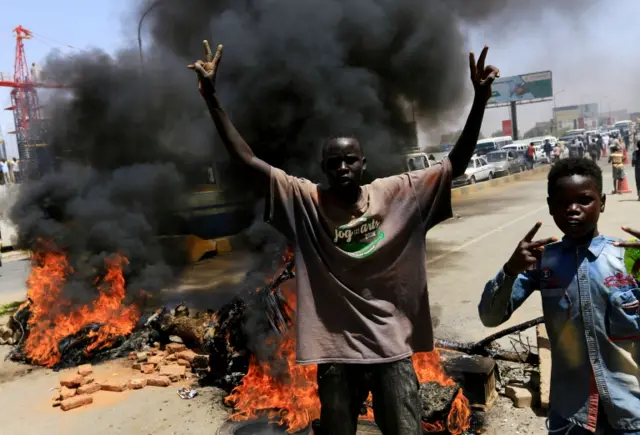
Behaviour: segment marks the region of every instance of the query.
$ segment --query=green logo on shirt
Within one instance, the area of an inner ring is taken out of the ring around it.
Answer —
[[[334,243],[349,255],[355,258],[364,258],[369,256],[376,250],[379,243],[385,236],[383,232],[379,230],[381,222],[375,218],[365,215],[353,220],[347,224],[337,227],[334,231]]]

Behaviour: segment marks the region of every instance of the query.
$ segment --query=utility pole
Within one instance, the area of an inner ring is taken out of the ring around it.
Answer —
[[[517,120],[517,105],[515,101],[511,101],[510,103],[511,119],[512,123],[513,141],[518,140],[519,136]]]

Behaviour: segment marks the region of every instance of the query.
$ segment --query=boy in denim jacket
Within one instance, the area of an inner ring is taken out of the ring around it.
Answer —
[[[598,233],[598,220],[605,207],[601,169],[595,162],[581,158],[562,159],[553,166],[548,175],[548,205],[557,227],[566,235],[558,243],[555,238],[532,241],[541,225],[539,221],[519,244],[514,253],[494,279],[487,283],[479,307],[480,318],[485,326],[495,327],[507,321],[515,310],[537,289],[541,292],[545,323],[550,338],[552,361],[549,434],[577,435],[594,433],[609,435],[640,435],[640,293],[637,277],[631,276],[624,263],[625,247],[640,247],[640,242],[625,242]],[[640,237],[640,231],[622,228],[636,237]]]

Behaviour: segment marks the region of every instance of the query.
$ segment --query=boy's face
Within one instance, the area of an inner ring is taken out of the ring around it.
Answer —
[[[581,175],[572,175],[558,180],[551,196],[547,199],[550,213],[559,229],[572,240],[585,241],[594,236],[596,231],[600,213],[604,212],[606,197],[598,188],[593,178]]]

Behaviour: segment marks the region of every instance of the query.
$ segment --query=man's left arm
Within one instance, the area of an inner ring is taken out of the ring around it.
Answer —
[[[471,80],[473,84],[475,93],[474,100],[467,121],[459,138],[449,155],[449,159],[451,163],[452,177],[454,178],[464,174],[470,160],[474,153],[480,131],[487,102],[491,97],[491,86],[493,82],[500,75],[499,71],[496,67],[489,65],[485,66],[486,56],[489,48],[485,46],[476,64],[474,53],[470,53],[469,58]]]

